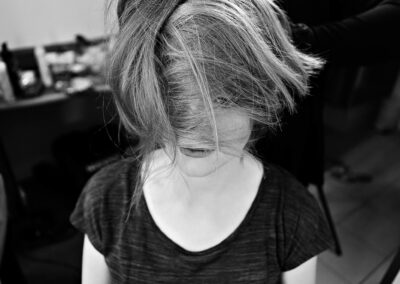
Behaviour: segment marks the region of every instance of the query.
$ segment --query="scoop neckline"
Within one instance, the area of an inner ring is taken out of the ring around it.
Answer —
[[[249,209],[244,217],[237,227],[226,237],[220,242],[206,249],[199,251],[191,251],[184,248],[175,242],[162,231],[156,223],[153,217],[150,212],[144,194],[142,195],[141,202],[143,203],[145,218],[148,219],[150,224],[155,231],[158,236],[162,239],[162,245],[169,247],[179,252],[184,255],[189,256],[202,256],[209,255],[226,247],[230,242],[236,238],[251,220],[257,208],[257,206],[260,202],[261,197],[264,190],[262,190],[267,176],[268,170],[267,166],[263,164],[263,174],[259,184],[257,192],[255,196]]]

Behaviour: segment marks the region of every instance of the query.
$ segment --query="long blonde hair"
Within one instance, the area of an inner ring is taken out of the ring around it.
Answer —
[[[239,111],[247,115],[254,124],[271,130],[279,124],[279,113],[286,108],[292,112],[295,108],[295,96],[307,95],[308,89],[308,78],[312,71],[322,66],[320,60],[299,51],[291,42],[288,21],[283,11],[271,0],[118,0],[119,29],[110,55],[108,79],[114,94],[116,106],[123,126],[140,141],[135,154],[143,167],[152,152],[168,143],[176,152],[179,146],[180,137],[187,137],[212,149],[218,149],[224,142],[218,135],[216,130],[215,113],[221,109],[231,109]],[[146,170],[144,175],[138,175],[132,203],[137,205],[142,193],[142,186],[146,176]],[[194,145],[183,145],[189,147]]]

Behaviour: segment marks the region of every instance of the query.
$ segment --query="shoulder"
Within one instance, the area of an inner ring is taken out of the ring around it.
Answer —
[[[280,235],[286,230],[286,233],[295,229],[299,221],[299,217],[305,210],[310,212],[312,214],[319,214],[318,205],[315,199],[301,183],[289,172],[281,167],[280,166],[264,162],[264,175],[260,190],[262,189],[260,201],[263,205],[262,208],[268,213],[266,218],[273,223],[273,227],[280,229]]]
[[[287,171],[277,166],[268,165],[269,177],[273,185],[271,190],[276,193],[277,199],[275,203],[276,216],[275,223],[277,230],[277,242],[278,256],[282,271],[293,269],[324,250],[332,246],[332,242],[330,233],[317,201],[311,193]]]
[[[138,164],[137,160],[133,158],[125,158],[102,168],[89,179],[82,192],[82,196],[87,200],[89,206],[95,207],[99,207],[98,211],[103,211],[104,216],[118,220],[129,210],[131,199],[133,195],[137,176]]]
[[[79,230],[87,235],[96,249],[103,254],[107,254],[113,243],[115,243],[116,232],[118,232],[128,208],[133,190],[135,171],[137,164],[134,159],[124,159],[103,168],[91,177],[86,184],[80,195],[70,218],[71,223]]]
[[[110,164],[102,168],[98,171],[89,179],[87,184],[104,184],[106,185],[120,182],[126,179],[129,179],[132,174],[134,174],[137,166],[137,161],[133,158],[126,158]]]
[[[298,210],[300,206],[304,203],[314,202],[314,197],[308,192],[307,188],[303,185],[289,172],[283,168],[277,165],[266,163],[264,166],[264,177],[267,181],[266,186],[267,184],[268,189],[267,189],[269,198],[275,198],[278,206],[284,207],[288,207],[292,210]]]
[[[299,182],[291,173],[279,166],[270,164],[266,166],[271,186],[269,190],[275,192],[274,196],[278,199],[276,203],[277,211],[285,220],[286,224],[289,227],[286,229],[294,228],[297,224],[300,214],[307,218],[314,218],[315,216],[320,214],[319,206],[315,198],[304,185]]]
[[[92,198],[99,199],[112,198],[116,192],[121,198],[122,191],[128,194],[132,189],[132,185],[136,176],[138,162],[133,158],[127,158],[106,166],[101,169],[92,176],[87,182],[83,190],[84,193]]]
[[[314,199],[308,191],[305,186],[300,183],[292,174],[283,168],[277,165],[271,164],[265,164],[264,167],[265,174],[264,175],[267,180],[268,180],[269,190],[274,192],[279,197],[280,201],[284,204],[290,205],[291,208],[300,206],[303,201],[309,201],[309,200],[313,201]]]

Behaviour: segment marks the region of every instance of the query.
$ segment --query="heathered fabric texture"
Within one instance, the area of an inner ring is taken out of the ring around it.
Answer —
[[[190,252],[176,244],[157,227],[148,210],[145,200],[142,198],[138,213],[132,210],[128,222],[124,222],[128,211],[137,165],[132,160],[128,159],[116,163],[101,170],[91,178],[85,187],[70,218],[72,224],[82,232],[87,234],[94,247],[104,256],[112,277],[113,283],[280,283],[281,273],[294,268],[323,251],[332,245],[331,238],[323,217],[315,200],[290,174],[280,168],[269,164],[264,166],[264,175],[255,199],[244,219],[234,232],[219,244],[200,252]]]

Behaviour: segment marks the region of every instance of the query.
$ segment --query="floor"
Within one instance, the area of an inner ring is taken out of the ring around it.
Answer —
[[[317,277],[317,283],[326,284],[351,283],[358,284],[376,284],[381,280],[393,257],[396,250],[400,244],[400,134],[395,134],[384,136],[376,134],[370,134],[359,143],[352,150],[341,155],[341,160],[350,167],[352,171],[358,174],[371,174],[373,179],[369,182],[365,180],[350,182],[337,177],[328,170],[325,175],[325,183],[324,187],[343,250],[343,255],[338,257],[329,251],[322,254],[319,259]],[[396,280],[400,283],[399,275]]]
[[[369,134],[357,139],[359,140],[350,151],[338,153],[336,159],[340,158],[344,162],[356,173],[364,173],[373,175],[371,181],[362,180],[354,182],[345,181],[334,176],[331,171],[327,170],[326,175],[326,182],[324,187],[337,229],[343,250],[343,255],[338,257],[329,251],[322,254],[319,259],[317,271],[317,284],[369,284],[378,283],[389,264],[397,247],[400,243],[400,138],[400,134],[387,135]],[[80,283],[80,257],[82,242],[81,236],[76,234],[70,234],[70,237],[46,246],[28,250],[19,256],[24,271],[29,279],[28,284],[45,283],[69,284]],[[329,143],[339,144],[329,139]]]

